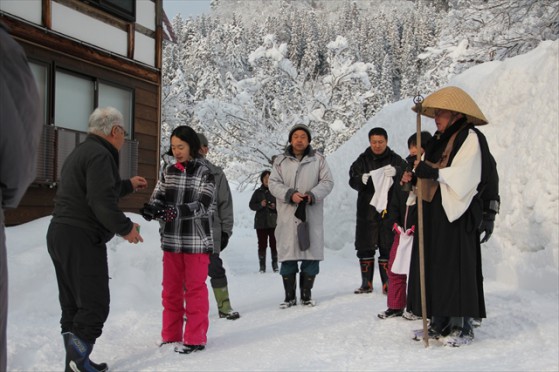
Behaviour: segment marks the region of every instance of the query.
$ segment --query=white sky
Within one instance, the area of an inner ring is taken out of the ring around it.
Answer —
[[[206,351],[186,356],[175,353],[170,346],[157,348],[161,324],[161,254],[157,222],[146,222],[137,214],[127,214],[142,226],[143,244],[130,245],[118,237],[110,241],[108,247],[111,294],[111,311],[102,336],[98,340],[92,355],[94,362],[107,362],[113,371],[360,371],[368,370],[459,371],[559,371],[559,178],[559,86],[559,41],[547,41],[531,52],[505,61],[480,64],[456,77],[451,83],[465,89],[477,102],[491,124],[481,127],[497,160],[500,176],[501,212],[496,219],[495,231],[489,242],[482,246],[485,293],[488,317],[476,331],[473,345],[450,349],[432,341],[429,349],[411,339],[411,330],[421,328],[421,322],[398,319],[379,320],[375,314],[386,309],[386,296],[381,294],[377,269],[374,280],[374,294],[356,296],[353,291],[360,283],[359,267],[353,246],[356,193],[347,184],[349,164],[367,147],[367,132],[374,126],[387,127],[390,147],[403,154],[408,136],[415,131],[415,118],[408,100],[387,106],[348,141],[327,159],[334,175],[335,188],[325,201],[325,237],[327,248],[312,292],[318,306],[310,308],[297,307],[281,310],[277,307],[285,295],[279,274],[258,274],[256,235],[253,226],[254,213],[247,208],[252,190],[240,192],[233,187],[235,215],[234,233],[222,257],[227,271],[232,305],[242,316],[236,321],[218,319],[215,301],[210,293],[210,326]],[[46,217],[26,224],[6,229],[9,273],[8,371],[47,371],[63,369],[64,351],[60,334],[58,294],[54,270],[46,249],[45,237],[50,217]],[[433,121],[423,120],[423,129],[434,131]]]
[[[170,21],[180,12],[182,18],[185,19],[189,17],[194,17],[199,16],[210,11],[210,4],[211,0],[163,0],[163,7]]]

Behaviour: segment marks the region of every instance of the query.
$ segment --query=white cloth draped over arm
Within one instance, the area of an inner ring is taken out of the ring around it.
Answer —
[[[441,191],[442,205],[449,221],[452,222],[461,217],[463,213],[467,210],[472,200],[477,193],[477,187],[481,179],[481,172],[482,156],[477,135],[474,131],[470,130],[466,139],[452,161],[451,166],[439,170],[439,179]]]

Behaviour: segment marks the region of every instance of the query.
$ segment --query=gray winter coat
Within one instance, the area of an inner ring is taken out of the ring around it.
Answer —
[[[233,208],[233,201],[231,192],[228,181],[222,169],[204,158],[203,160],[214,176],[215,183],[214,202],[212,217],[213,221],[212,225],[214,242],[214,253],[220,253],[222,232],[226,233],[230,238],[233,232],[234,219]]]
[[[290,145],[284,154],[277,156],[274,162],[269,180],[269,190],[276,198],[278,217],[275,233],[277,242],[278,258],[280,262],[297,260],[324,260],[323,207],[323,202],[326,196],[332,191],[334,184],[331,172],[324,156],[314,150],[309,146],[306,154],[300,161],[293,155]],[[296,192],[312,194],[312,203],[306,207],[306,219],[309,224],[310,248],[305,251],[300,251],[297,235],[297,224],[301,222],[294,216],[297,206],[291,200],[291,196]]]

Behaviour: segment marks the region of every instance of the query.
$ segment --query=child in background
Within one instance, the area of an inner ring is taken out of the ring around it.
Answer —
[[[388,277],[390,285],[388,286],[387,301],[388,309],[378,314],[379,319],[384,319],[402,316],[409,320],[414,320],[421,319],[410,312],[405,311],[406,303],[407,274],[395,273],[392,270],[401,242],[406,241],[408,245],[406,249],[411,249],[411,244],[413,241],[413,235],[417,219],[417,210],[415,196],[412,191],[403,190],[401,184],[397,183],[394,186],[394,191],[388,208],[387,219],[388,224],[393,226],[394,238],[389,257],[388,268]],[[408,138],[409,155],[406,159],[407,163],[412,167],[418,151],[416,140],[416,133]],[[432,136],[429,132],[423,131],[421,134],[421,142],[423,146],[430,140]],[[401,234],[407,234],[411,239],[407,239]],[[409,261],[407,269],[409,272]],[[421,153],[423,153],[423,148],[421,148]]]
[[[260,269],[260,273],[266,272],[266,253],[268,242],[270,247],[272,260],[272,268],[274,272],[278,272],[277,250],[276,249],[275,229],[277,221],[276,198],[270,192],[268,188],[268,182],[271,171],[266,170],[261,173],[260,178],[262,185],[257,189],[254,192],[249,203],[249,209],[256,211],[255,215],[254,226],[256,230],[258,241],[258,253]]]

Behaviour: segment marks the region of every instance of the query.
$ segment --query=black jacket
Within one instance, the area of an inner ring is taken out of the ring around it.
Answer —
[[[388,147],[382,155],[375,155],[369,146],[354,162],[351,166],[349,172],[349,185],[354,189],[358,191],[357,208],[357,218],[373,219],[378,213],[375,208],[369,204],[374,194],[375,190],[370,177],[366,186],[362,182],[362,175],[369,172],[383,167],[390,164],[395,167],[397,171],[397,175],[393,177],[395,183],[399,182],[402,173],[406,166],[406,162],[397,154]],[[391,201],[392,189],[391,189],[388,196],[388,201]]]
[[[276,203],[276,199],[270,192],[268,188],[261,184],[261,187],[254,191],[254,192],[249,203],[249,208],[254,211],[256,211],[254,222],[254,228],[258,229],[275,228],[277,219],[277,210],[270,205]],[[261,203],[262,199],[267,201],[266,207],[262,207]]]
[[[130,180],[121,181],[119,173],[119,157],[117,149],[104,139],[98,136],[90,134],[85,141],[78,145],[68,157],[64,163],[61,174],[61,178],[55,198],[55,205],[52,222],[62,223],[94,231],[105,243],[116,234],[123,236],[131,232],[133,224],[118,207],[119,198],[132,192],[133,188]]]

